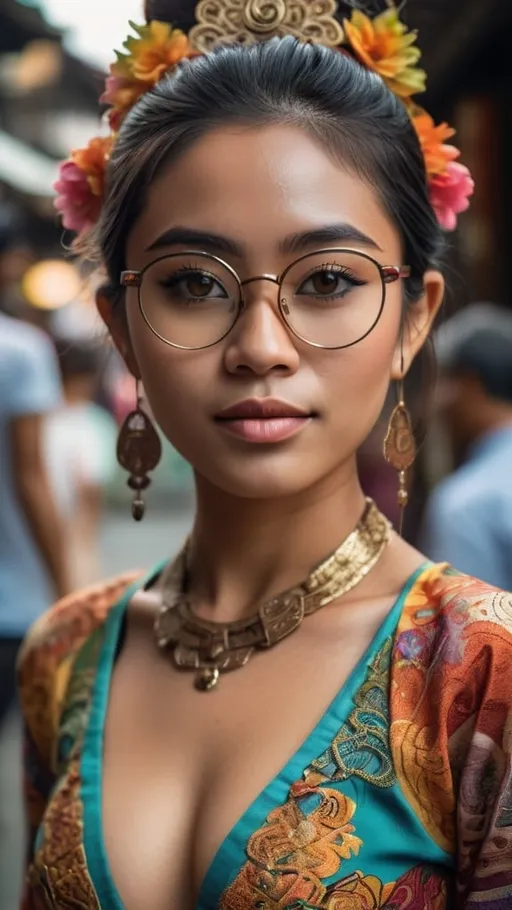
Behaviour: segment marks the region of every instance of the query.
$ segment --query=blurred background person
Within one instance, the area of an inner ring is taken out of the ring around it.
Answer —
[[[58,597],[70,590],[65,532],[48,474],[45,455],[45,422],[61,402],[61,384],[53,342],[47,334],[22,320],[7,315],[8,311],[19,312],[20,284],[31,261],[21,219],[14,207],[2,205],[0,211],[0,910],[14,910],[19,905],[14,903],[21,880],[24,828],[22,807],[18,796],[21,746],[18,717],[14,710],[16,688],[15,669],[19,646],[30,625]]]
[[[0,655],[0,727],[14,698],[15,686],[14,674],[16,653],[21,639],[37,616],[51,604],[55,596],[66,594],[69,588],[63,529],[46,468],[44,450],[44,418],[61,403],[61,387],[53,345],[49,338],[37,329],[0,312]],[[10,280],[10,270],[16,237],[11,231],[9,223],[4,218],[0,228],[0,299]]]
[[[435,488],[427,507],[423,532],[423,548],[432,560],[447,559],[457,568],[507,590],[512,589],[512,313],[491,304],[473,304],[447,321],[438,332],[436,342],[440,373],[437,401],[439,415],[451,449],[455,471]]]
[[[45,450],[50,477],[57,501],[66,529],[73,586],[83,586],[98,581],[102,574],[99,552],[99,541],[105,489],[115,475],[117,426],[112,416],[96,402],[100,379],[100,362],[98,348],[90,342],[61,340],[56,343],[63,385],[64,397],[61,407],[52,413],[46,422],[45,433]]]

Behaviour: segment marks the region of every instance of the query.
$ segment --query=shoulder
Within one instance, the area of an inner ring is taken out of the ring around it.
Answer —
[[[487,471],[480,471],[480,465],[467,464],[437,485],[430,497],[427,507],[427,519],[443,526],[448,522],[450,526],[464,519],[476,518],[481,506],[488,502],[489,492],[493,490],[492,483],[489,490]]]
[[[52,357],[53,353],[53,346],[48,336],[42,330],[23,322],[1,314],[0,347],[3,355],[24,359],[34,356]]]
[[[139,573],[133,572],[72,594],[57,603],[37,620],[28,633],[21,648],[18,660],[18,684],[21,706],[25,723],[40,752],[51,766],[53,749],[62,705],[71,675],[75,657],[88,639],[105,624],[110,612],[137,579],[141,577]]]
[[[432,565],[425,571],[406,601],[399,625],[397,644],[398,650],[402,647],[404,658],[409,653],[404,645],[406,640],[399,638],[402,632],[415,629],[432,642],[443,639],[445,657],[455,661],[455,653],[447,650],[447,642],[467,642],[473,638],[481,649],[492,647],[498,642],[512,654],[512,594],[458,571],[448,564]]]
[[[484,715],[500,725],[512,711],[512,678],[509,674],[512,666],[512,595],[481,581],[458,572],[447,564],[431,566],[424,572],[406,600],[395,636],[393,656],[393,675],[394,681],[393,708],[395,717],[410,718],[413,712],[418,720],[421,716],[425,727],[431,727],[434,716],[437,732],[443,727],[449,736],[473,717]]]
[[[38,329],[4,317],[7,321],[0,324],[0,387],[2,391],[3,403],[7,416],[13,417],[48,411],[60,403],[61,388],[58,364],[54,346],[48,337]]]

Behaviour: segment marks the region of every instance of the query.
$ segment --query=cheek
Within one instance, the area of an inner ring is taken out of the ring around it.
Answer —
[[[180,350],[167,345],[154,335],[139,315],[134,314],[128,319],[131,342],[140,372],[145,393],[154,416],[164,433],[175,446],[182,448],[182,438],[191,434],[196,423],[190,416],[204,410],[208,392],[219,370],[219,352],[215,350],[193,352]]]
[[[356,413],[355,407],[373,410],[376,402],[384,401],[389,385],[393,360],[396,349],[398,333],[398,320],[394,323],[390,319],[387,324],[378,325],[365,339],[352,347],[333,353],[332,357],[324,357],[318,368],[323,374],[325,383],[339,394],[342,402]]]

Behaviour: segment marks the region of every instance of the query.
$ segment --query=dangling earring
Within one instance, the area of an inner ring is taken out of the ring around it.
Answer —
[[[384,442],[384,456],[387,462],[393,466],[398,472],[398,503],[400,511],[399,532],[402,535],[404,512],[405,508],[408,502],[407,479],[407,472],[414,463],[416,455],[416,446],[410,413],[405,404],[404,397],[403,378],[398,382],[397,393],[397,403],[390,417],[387,433]]]
[[[139,521],[143,518],[145,511],[145,502],[141,493],[152,483],[147,474],[158,465],[161,457],[161,442],[151,420],[142,407],[142,400],[139,390],[139,381],[136,380],[136,394],[137,402],[135,410],[129,413],[121,428],[117,445],[117,458],[121,466],[129,472],[128,485],[134,492],[132,503],[132,515],[135,521]]]

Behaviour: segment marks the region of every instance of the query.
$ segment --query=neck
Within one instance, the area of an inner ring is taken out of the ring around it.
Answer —
[[[254,612],[258,605],[306,579],[312,569],[338,547],[356,526],[364,509],[364,497],[357,478],[355,463],[299,495],[271,500],[249,500],[231,496],[197,477],[197,510],[192,537],[190,572],[190,591],[201,615],[219,621],[229,621],[245,617]]]

